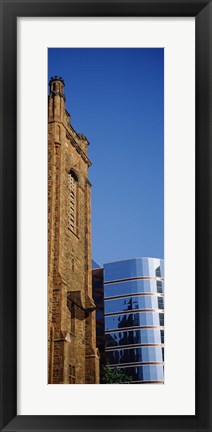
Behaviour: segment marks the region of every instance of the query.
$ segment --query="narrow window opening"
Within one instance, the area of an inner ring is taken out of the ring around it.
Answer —
[[[57,141],[61,141],[61,129],[59,125],[57,125],[56,128],[56,137]]]
[[[161,270],[160,266],[158,266],[155,271],[156,275],[156,277],[161,277]]]
[[[70,197],[69,205],[68,220],[68,226],[76,235],[77,227],[77,204],[76,200],[77,196],[77,179],[74,173],[72,172],[70,172],[68,178],[69,197]]]
[[[75,265],[74,258],[72,258],[72,269],[73,273],[75,269]]]

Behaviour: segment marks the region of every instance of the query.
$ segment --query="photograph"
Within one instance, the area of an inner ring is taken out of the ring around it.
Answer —
[[[165,384],[164,364],[164,137],[164,48],[48,48],[48,384]]]

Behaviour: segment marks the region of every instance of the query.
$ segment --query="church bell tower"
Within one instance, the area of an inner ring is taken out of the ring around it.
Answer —
[[[51,78],[49,84],[50,90],[48,98],[48,382],[55,384],[95,384],[99,383],[99,355],[96,346],[96,329],[95,306],[92,296],[92,269],[91,246],[91,187],[88,177],[88,170],[91,163],[88,157],[88,148],[89,142],[85,136],[76,132],[70,122],[70,115],[66,109],[66,100],[64,92],[65,83],[61,77],[56,76]]]

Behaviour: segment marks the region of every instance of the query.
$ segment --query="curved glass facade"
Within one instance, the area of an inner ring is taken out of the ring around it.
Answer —
[[[159,259],[151,258],[136,258],[104,264],[104,272],[105,270],[104,279],[105,283],[112,281],[120,280],[138,277],[157,277],[164,278],[164,261]]]
[[[132,378],[132,383],[164,383],[164,261],[159,259],[149,258],[136,258],[127,260],[104,264],[104,316],[105,338],[105,357],[111,368],[117,367]]]

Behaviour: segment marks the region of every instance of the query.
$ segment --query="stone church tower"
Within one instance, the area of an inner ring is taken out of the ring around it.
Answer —
[[[57,76],[50,79],[50,91],[48,103],[48,382],[56,384],[92,384],[99,384],[99,355],[96,346],[96,329],[95,306],[92,296],[92,269],[91,246],[91,209],[90,190],[91,186],[88,179],[88,169],[91,164],[87,149],[89,143],[85,136],[76,132],[70,123],[70,116],[65,107],[64,82],[62,78]]]

